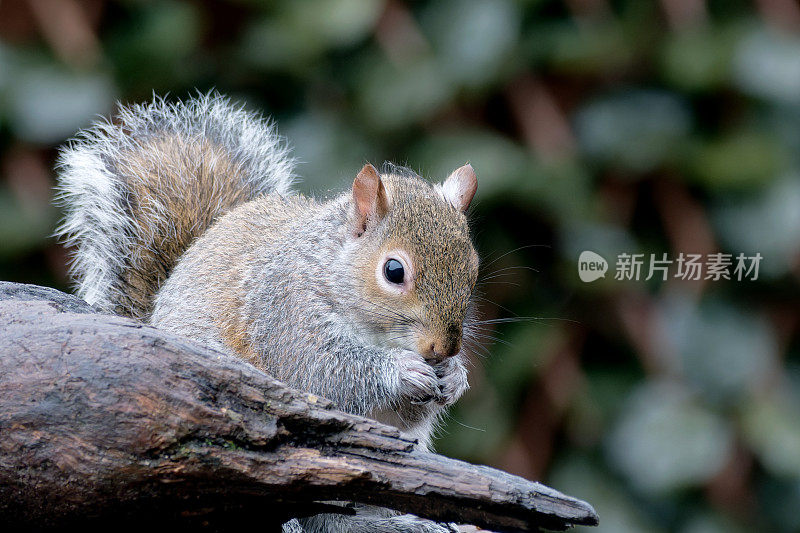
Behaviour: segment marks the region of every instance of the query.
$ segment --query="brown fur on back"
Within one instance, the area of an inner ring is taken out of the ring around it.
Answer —
[[[132,231],[133,243],[129,266],[124,272],[120,287],[123,297],[118,304],[117,313],[144,320],[148,318],[152,310],[155,294],[166,279],[183,253],[221,214],[251,198],[251,186],[245,182],[241,167],[231,160],[224,150],[205,139],[188,141],[174,137],[143,141],[138,150],[122,154],[117,169],[127,181],[129,192],[126,207],[134,224]]]

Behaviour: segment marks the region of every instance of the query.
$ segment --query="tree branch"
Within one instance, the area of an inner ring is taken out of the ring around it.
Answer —
[[[573,524],[597,524],[596,514],[589,505],[544,486],[492,469],[414,450],[413,442],[392,427],[336,410],[329,401],[287,387],[243,361],[196,344],[191,341],[124,318],[97,314],[83,301],[51,289],[0,282],[0,517],[0,521],[19,527],[61,527],[67,524],[210,525],[217,529],[232,528],[255,517],[269,530],[291,517],[326,512],[349,512],[348,508],[318,503],[335,500],[376,504],[440,521],[454,521],[502,531],[531,531],[541,527],[561,530]]]

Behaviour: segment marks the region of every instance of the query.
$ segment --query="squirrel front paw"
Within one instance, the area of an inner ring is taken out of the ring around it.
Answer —
[[[451,405],[457,401],[469,387],[467,376],[467,371],[460,355],[458,356],[449,358],[438,364],[434,365],[434,370],[439,380],[440,395],[441,397],[439,404],[446,406]]]
[[[434,365],[429,364],[416,352],[403,350],[399,359],[400,369],[401,395],[415,405],[435,403],[444,406],[449,406],[459,399],[468,388],[467,371],[460,356],[452,357]]]
[[[440,386],[440,379],[434,368],[424,360],[422,356],[415,352],[408,350],[404,350],[400,353],[398,362],[400,373],[400,395],[415,405],[426,404],[432,402],[441,403],[444,399],[443,392]]]

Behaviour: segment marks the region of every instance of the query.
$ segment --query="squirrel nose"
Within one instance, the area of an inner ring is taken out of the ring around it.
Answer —
[[[448,339],[426,340],[422,346],[423,350],[420,351],[425,359],[431,359],[437,361],[441,361],[454,356],[460,351],[460,339]]]

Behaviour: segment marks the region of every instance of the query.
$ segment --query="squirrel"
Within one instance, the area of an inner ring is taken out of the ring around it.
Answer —
[[[465,214],[477,189],[477,176],[469,164],[458,168],[441,183],[431,184],[408,169],[387,164],[381,172],[367,163],[356,176],[350,190],[329,200],[316,200],[293,191],[294,160],[274,124],[214,93],[171,104],[156,96],[151,102],[121,108],[115,120],[97,122],[63,147],[58,160],[57,200],[66,214],[56,233],[74,250],[70,268],[80,296],[103,311],[123,315],[190,338],[247,361],[290,386],[328,398],[345,411],[393,424],[418,439],[418,446],[427,450],[439,416],[468,389],[463,343],[473,317],[471,302],[479,265]],[[451,531],[453,527],[365,505],[355,516],[322,515],[293,522],[286,531]]]

